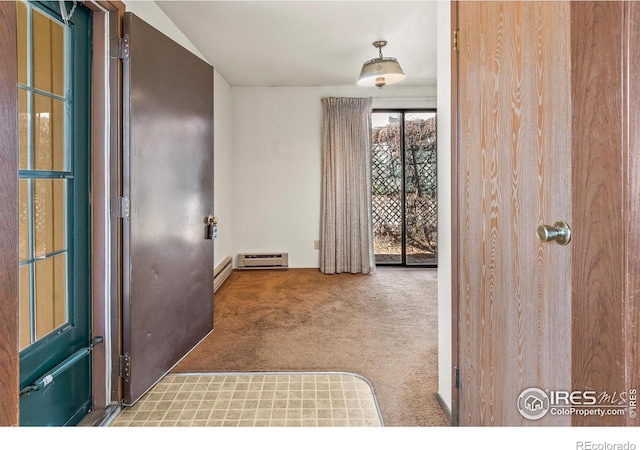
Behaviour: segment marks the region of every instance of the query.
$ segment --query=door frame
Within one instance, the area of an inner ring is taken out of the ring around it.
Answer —
[[[635,1],[612,2],[571,2],[572,173],[574,246],[571,253],[572,281],[572,334],[571,357],[573,390],[593,389],[599,392],[627,392],[639,389],[640,308],[638,298],[640,260],[637,255],[640,250],[638,218],[640,211],[640,185],[638,181],[638,131],[640,127],[640,108],[634,100],[640,91],[640,45],[640,9]],[[624,417],[609,416],[605,419],[579,416],[572,416],[572,426],[640,426],[636,405],[636,418],[627,413]],[[576,191],[584,193],[575,198]]]
[[[0,35],[0,58],[3,62],[0,66],[0,130],[0,216],[0,290],[0,337],[0,365],[3,369],[0,373],[0,402],[3,406],[0,410],[0,426],[19,426],[19,338],[18,255],[19,230],[18,195],[18,100],[17,95],[18,73],[17,48],[16,3],[12,2],[0,2],[0,28],[4,30]]]
[[[455,42],[457,37],[452,36],[452,43],[450,47],[451,57],[451,119],[451,158],[450,162],[451,166],[451,257],[451,359],[452,366],[451,375],[451,402],[450,417],[451,425],[455,426],[459,425],[459,389],[458,385],[459,375],[459,308],[459,286],[458,282],[459,270],[459,237],[458,224],[459,220],[458,161],[459,144],[458,139],[459,132],[458,95],[458,52],[456,46],[460,42]],[[451,14],[450,33],[456,33],[459,28],[458,19],[458,0],[451,0]]]
[[[625,211],[623,226],[627,227],[626,242],[628,251],[624,253],[626,260],[626,278],[624,298],[625,324],[625,346],[626,364],[625,389],[640,388],[640,302],[637,294],[640,290],[640,262],[638,257],[640,250],[640,178],[632,174],[640,174],[640,156],[637,151],[640,147],[640,107],[630,99],[640,98],[640,43],[640,4],[636,2],[630,2],[628,11],[625,17],[625,29],[629,29],[624,46],[624,51],[630,66],[628,72],[632,76],[625,80],[625,88],[624,105],[628,112],[625,131],[624,147],[626,152],[625,157],[625,178],[630,185],[624,199]],[[640,418],[634,421],[628,420],[627,425],[640,426]]]
[[[93,54],[92,69],[94,74],[92,88],[93,101],[92,110],[92,218],[92,311],[92,327],[94,336],[102,336],[105,343],[94,348],[92,362],[92,382],[93,404],[92,412],[84,419],[83,424],[100,424],[119,411],[122,396],[119,375],[121,297],[119,293],[121,275],[119,261],[119,239],[120,221],[112,212],[112,198],[118,196],[120,191],[119,167],[122,144],[121,125],[121,84],[122,64],[117,54],[125,6],[121,1],[109,1],[91,0],[83,4],[93,12],[93,25],[92,42]]]

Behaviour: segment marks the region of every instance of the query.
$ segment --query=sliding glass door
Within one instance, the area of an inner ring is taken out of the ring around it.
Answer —
[[[436,159],[437,153],[436,130],[436,112],[429,110],[414,111],[388,110],[374,110],[372,117],[372,207],[376,264],[383,265],[437,266],[437,198]]]

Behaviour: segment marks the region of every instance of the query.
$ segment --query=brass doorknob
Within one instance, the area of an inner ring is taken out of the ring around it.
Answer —
[[[552,226],[542,224],[537,228],[536,233],[540,242],[556,241],[559,245],[568,245],[571,239],[571,230],[568,224],[562,221],[558,221]]]

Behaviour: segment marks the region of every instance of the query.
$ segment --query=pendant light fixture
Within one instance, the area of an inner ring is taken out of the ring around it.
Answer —
[[[379,50],[379,57],[370,60],[364,63],[357,84],[361,86],[376,86],[380,88],[386,85],[396,83],[404,80],[406,76],[396,59],[391,57],[383,57],[382,52],[382,47],[386,46],[387,41],[374,41],[373,46]]]

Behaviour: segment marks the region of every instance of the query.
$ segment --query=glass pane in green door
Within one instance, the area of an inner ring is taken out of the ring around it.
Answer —
[[[66,221],[66,199],[65,190],[66,180],[37,179],[33,181],[34,187],[34,257],[41,257],[65,249]]]
[[[18,88],[18,115],[19,137],[19,169],[22,170],[29,169],[28,165],[29,163],[28,143],[29,127],[29,120],[30,114],[28,108],[28,97],[29,93],[25,90],[21,88]]]
[[[22,262],[29,259],[29,192],[28,190],[29,184],[28,180],[22,179],[19,182],[19,261]]]
[[[67,322],[67,278],[66,255],[62,254],[54,257],[35,262],[35,285],[36,307],[36,339],[39,339]]]
[[[19,273],[19,323],[20,337],[19,346],[21,350],[27,347],[31,344],[31,327],[30,294],[31,288],[30,269],[30,265],[20,266]]]
[[[65,56],[64,29],[62,25],[34,9],[33,16],[33,87],[39,90],[51,93],[60,96],[65,96],[65,91],[64,87],[65,79]]]
[[[65,157],[65,103],[62,101],[34,93],[34,170],[57,171],[62,171],[66,170]]]

